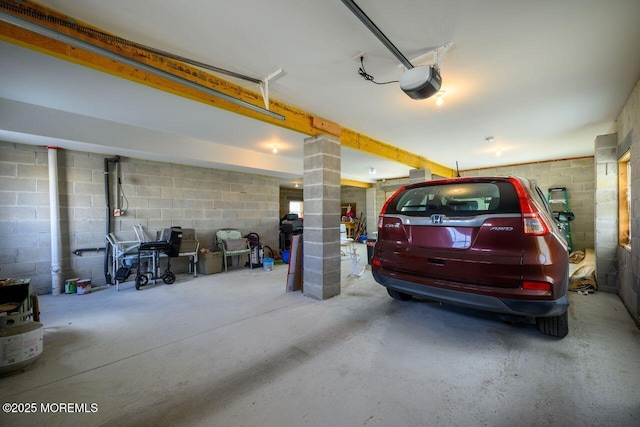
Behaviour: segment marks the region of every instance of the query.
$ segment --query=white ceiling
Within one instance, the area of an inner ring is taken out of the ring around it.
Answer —
[[[455,169],[456,160],[463,169],[592,155],[595,136],[613,131],[614,121],[640,75],[640,24],[640,0],[564,0],[560,1],[492,0],[473,2],[462,0],[360,0],[355,1],[409,59],[450,41],[453,45],[440,60],[445,104],[438,108],[433,98],[420,101],[409,99],[396,84],[377,86],[358,77],[354,55],[366,52],[365,68],[380,81],[397,79],[403,70],[396,59],[340,1],[256,0],[174,2],[154,0],[43,0],[39,3],[127,39],[195,60],[262,79],[281,67],[285,72],[270,83],[270,97]],[[39,141],[40,137],[58,145],[94,151],[276,175],[290,183],[302,177],[302,143],[306,136],[152,89],[5,43],[0,43],[0,135],[4,140]],[[343,148],[342,178],[365,181],[408,175],[409,167]],[[26,112],[43,118],[35,124],[19,117]],[[221,76],[257,92],[257,85]],[[268,150],[275,141],[281,150],[276,156]],[[367,172],[372,166],[378,171],[374,177]],[[434,62],[428,55],[424,64]],[[484,141],[493,135],[494,143]]]

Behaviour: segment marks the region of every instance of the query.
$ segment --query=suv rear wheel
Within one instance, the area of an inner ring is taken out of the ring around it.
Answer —
[[[408,294],[395,290],[388,288],[387,287],[388,294],[393,298],[397,300],[404,301],[410,300],[413,297],[409,294]]]
[[[560,338],[564,338],[568,333],[568,312],[566,312],[561,315],[552,317],[536,317],[536,324],[538,331],[544,334]]]

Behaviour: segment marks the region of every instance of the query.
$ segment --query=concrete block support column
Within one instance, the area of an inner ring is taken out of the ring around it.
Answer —
[[[325,135],[315,136],[304,141],[304,243],[303,247],[304,277],[303,293],[307,296],[321,300],[328,299],[340,293],[340,249],[339,234],[341,189],[340,184],[341,164],[339,140]]]
[[[596,266],[596,280],[600,291],[617,292],[617,257],[618,235],[618,167],[617,144],[617,134],[597,136],[595,143],[595,165],[596,171],[595,206],[595,244]]]
[[[430,169],[420,168],[422,169],[414,169],[410,170],[410,174],[409,183],[411,184],[423,182],[427,181],[432,180],[432,174]]]

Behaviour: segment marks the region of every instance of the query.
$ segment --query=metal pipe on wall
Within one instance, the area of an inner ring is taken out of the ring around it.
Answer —
[[[63,284],[61,260],[62,246],[60,226],[59,203],[58,177],[57,158],[57,153],[58,147],[47,146],[48,154],[49,190],[50,218],[51,250],[51,269],[52,291],[52,295],[59,295]]]
[[[113,158],[104,158],[104,172],[105,194],[106,214],[105,237],[105,243],[107,250],[105,250],[104,263],[104,271],[106,284],[112,284],[112,277],[109,271],[109,253],[110,255],[109,247],[108,236],[111,231],[111,204],[109,174],[109,163],[113,162],[117,164],[119,162],[120,156],[116,156]]]
[[[119,170],[119,162],[115,162],[115,173],[114,180],[113,182],[115,191],[114,192],[114,210],[119,210],[120,206],[119,204],[120,196],[119,175],[120,177]]]

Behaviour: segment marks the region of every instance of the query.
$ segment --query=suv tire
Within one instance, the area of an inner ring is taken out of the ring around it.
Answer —
[[[411,299],[413,297],[409,294],[388,288],[387,287],[388,294],[393,298],[397,300],[403,301],[407,301]]]
[[[552,317],[536,317],[536,324],[538,331],[544,334],[560,338],[564,338],[568,333],[568,312],[566,312],[561,315]]]

